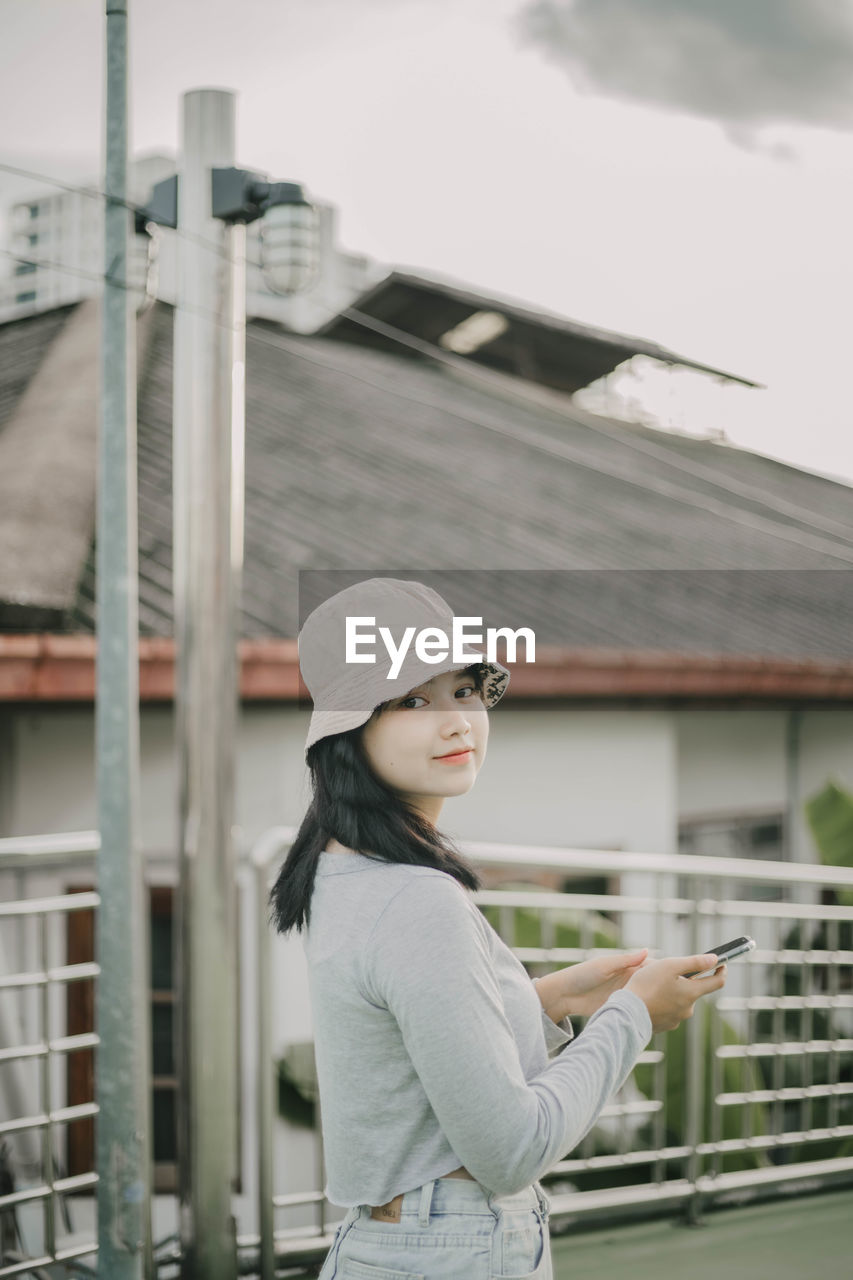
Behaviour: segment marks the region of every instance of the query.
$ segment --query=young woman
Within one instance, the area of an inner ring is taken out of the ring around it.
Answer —
[[[399,642],[407,627],[451,632],[452,614],[444,599],[420,583],[374,578],[337,593],[308,616],[299,638],[300,666],[315,703],[305,748],[314,797],[270,895],[277,929],[305,931],[329,1201],[348,1209],[319,1275],[327,1280],[552,1280],[548,1218],[550,1203],[538,1180],[579,1142],[630,1072],[654,1030],[672,1029],[691,1014],[698,996],[723,986],[724,972],[700,980],[681,976],[713,965],[715,956],[647,961],[647,950],[579,963],[532,982],[520,961],[493,930],[469,895],[482,881],[437,825],[445,799],[469,792],[484,761],[489,730],[488,709],[500,699],[510,676],[498,663],[425,662],[411,647],[395,675],[390,654],[346,662],[347,619],[371,620]],[[582,1036],[573,1040],[569,1014],[588,1016]]]

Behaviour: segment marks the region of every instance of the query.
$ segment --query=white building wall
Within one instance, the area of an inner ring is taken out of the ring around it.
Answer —
[[[853,792],[853,711],[846,710],[824,709],[811,711],[803,717],[801,736],[801,792],[804,801],[823,788],[831,779],[844,789]],[[803,837],[800,847],[806,858],[812,841]]]
[[[675,718],[678,747],[678,808],[682,819],[713,817],[721,819],[776,813],[788,824],[788,858],[795,862],[816,864],[821,861],[804,813],[804,804],[831,780],[853,793],[853,710],[843,707],[806,710],[756,709],[681,710]],[[790,921],[768,917],[744,917],[735,932],[755,936],[759,948],[779,949],[790,930]],[[751,967],[731,965],[726,989],[728,995],[749,995],[748,984],[751,980],[754,993],[762,989],[770,976],[765,966],[752,963]],[[819,903],[820,891],[809,886],[788,886],[787,895],[791,901]],[[729,1020],[743,1031],[743,1018],[731,1013]],[[710,948],[726,939],[717,937],[706,940]],[[721,892],[733,892],[733,885]]]
[[[653,711],[515,711],[508,708],[493,714],[487,760],[470,795],[448,801],[441,819],[448,832],[461,839],[616,848],[671,852],[676,846],[676,743],[672,713]],[[13,799],[5,828],[16,835],[96,827],[94,784],[94,721],[90,707],[15,712]],[[302,753],[309,712],[277,707],[251,706],[242,711],[238,749],[236,819],[248,844],[271,825],[298,823],[310,797]],[[175,846],[177,796],[171,707],[144,706],[141,715],[141,841],[146,850],[161,853]]]
[[[719,710],[681,710],[675,716],[678,765],[678,811],[682,818],[708,814],[727,815],[787,810],[787,744],[789,712],[783,709],[723,709]],[[805,709],[801,714],[798,757],[799,795],[803,803],[834,778],[841,786],[853,792],[853,710],[845,708]],[[796,861],[818,862],[818,855],[804,819],[800,815],[792,835]]]
[[[79,190],[47,189],[42,186],[29,199],[16,201],[9,209],[10,249],[17,257],[37,263],[36,271],[17,274],[13,263],[12,274],[0,280],[0,320],[5,321],[75,302],[100,293],[104,264],[103,223],[103,198],[85,192],[97,192],[102,178],[94,177],[81,183]],[[153,184],[174,171],[174,160],[169,156],[153,155],[139,159],[130,165],[128,199],[132,202],[144,201]],[[133,237],[131,243],[130,280],[139,286],[139,302],[143,295],[147,243],[144,237]],[[31,300],[24,295],[35,293]]]
[[[674,723],[669,712],[621,711],[505,711],[493,714],[487,760],[470,795],[447,802],[442,818],[447,832],[458,839],[673,852],[676,827],[676,775]],[[12,812],[7,816],[6,831],[20,835],[89,829],[97,827],[94,762],[94,720],[89,707],[26,711],[16,717],[13,751]],[[237,765],[236,820],[244,847],[249,848],[269,826],[298,825],[311,797],[302,753],[309,712],[277,707],[247,707],[241,718]],[[172,709],[146,705],[141,716],[140,842],[160,879],[174,879],[178,797]],[[307,1004],[288,1001],[288,1025],[278,1029],[281,1039],[305,1038]]]
[[[784,709],[684,711],[677,713],[679,810],[686,817],[710,813],[758,812],[785,807],[785,732],[788,712]]]

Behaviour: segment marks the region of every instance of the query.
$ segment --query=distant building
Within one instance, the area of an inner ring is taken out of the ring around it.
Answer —
[[[93,179],[72,190],[59,189],[14,202],[9,211],[10,242],[8,247],[15,256],[11,276],[0,278],[0,323],[43,312],[101,294],[103,270],[103,198],[98,195],[99,179]],[[363,255],[345,253],[336,245],[336,209],[330,204],[315,202],[319,226],[320,267],[316,280],[309,288],[291,297],[275,293],[264,283],[258,222],[247,228],[247,315],[277,321],[296,332],[314,332],[340,312],[388,273],[388,268]],[[175,303],[177,279],[176,232],[159,227],[155,234],[156,252],[149,267],[150,239],[142,234],[132,238],[130,276],[142,302],[146,289],[159,300]],[[154,184],[176,173],[176,158],[163,153],[135,159],[129,167],[128,200],[144,207]]]

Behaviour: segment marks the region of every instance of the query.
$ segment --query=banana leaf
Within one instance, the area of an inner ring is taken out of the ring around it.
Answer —
[[[831,779],[821,791],[810,798],[804,805],[805,814],[821,860],[826,865],[853,868],[853,796]],[[837,889],[836,893],[840,905],[853,906],[853,890]]]

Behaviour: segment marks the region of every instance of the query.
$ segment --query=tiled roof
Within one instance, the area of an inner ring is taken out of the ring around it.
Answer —
[[[51,344],[74,308],[72,304],[0,326],[0,433]]]
[[[8,356],[18,354],[22,366],[33,369],[24,386],[12,370],[20,387],[0,435],[0,615],[4,629],[56,630],[76,599],[81,564],[90,545],[95,514],[98,424],[98,340],[100,329],[98,299],[88,299],[69,311],[52,333],[50,327],[12,326],[11,336],[1,329]]]

